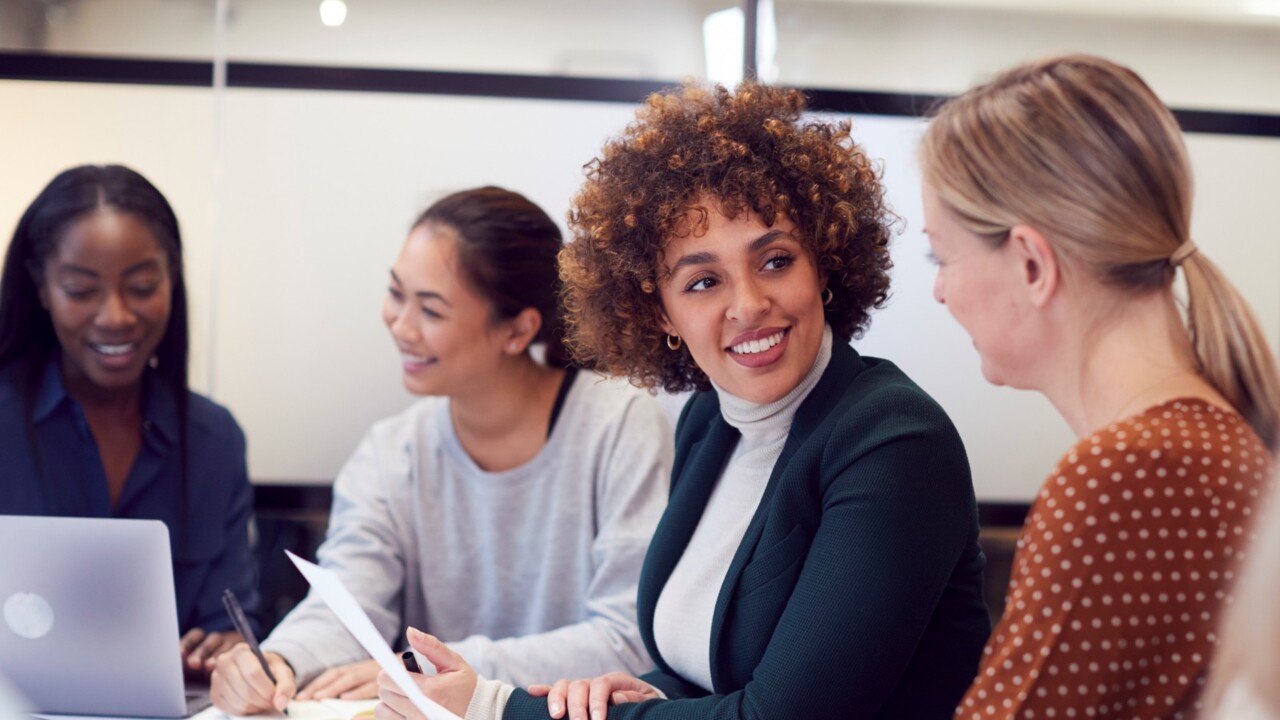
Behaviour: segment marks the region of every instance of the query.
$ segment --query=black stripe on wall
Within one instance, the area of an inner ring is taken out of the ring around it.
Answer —
[[[246,88],[299,89],[581,101],[638,103],[651,93],[678,84],[674,81],[640,80],[559,76],[448,72],[438,71],[228,62],[228,86]],[[153,60],[0,51],[0,79],[190,86],[212,86],[212,62]],[[805,90],[813,110],[839,113],[921,117],[945,100],[947,96],[817,88]],[[1280,138],[1280,114],[1270,114],[1176,109],[1172,110],[1186,132]]]
[[[654,81],[581,77],[452,72],[369,68],[351,68],[230,62],[228,66],[227,85],[233,87],[398,93],[534,99],[636,103],[652,93],[675,84]]]
[[[137,59],[32,53],[0,52],[0,78],[4,79],[181,86],[210,87],[213,83],[213,66],[211,62]]]

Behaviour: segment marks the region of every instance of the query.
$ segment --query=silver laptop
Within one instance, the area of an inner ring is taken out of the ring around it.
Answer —
[[[26,698],[35,712],[143,717],[181,717],[189,713],[179,649],[179,633],[167,527],[157,520],[0,516],[0,673]]]

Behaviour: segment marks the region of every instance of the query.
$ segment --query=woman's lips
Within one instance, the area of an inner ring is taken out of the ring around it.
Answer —
[[[758,368],[770,365],[778,361],[786,351],[791,328],[777,328],[756,331],[738,336],[726,351],[731,358],[740,365],[750,368]]]

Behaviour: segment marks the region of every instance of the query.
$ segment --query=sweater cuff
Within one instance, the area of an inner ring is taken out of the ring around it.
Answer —
[[[277,640],[273,642],[269,640],[262,643],[261,649],[264,653],[271,652],[278,654],[288,663],[294,674],[296,687],[300,689],[321,673],[325,668],[323,661],[312,652],[303,644]]]
[[[477,683],[465,714],[465,720],[501,720],[505,707],[510,696],[515,690],[514,686],[506,684],[496,680],[488,680],[482,677],[477,677]]]

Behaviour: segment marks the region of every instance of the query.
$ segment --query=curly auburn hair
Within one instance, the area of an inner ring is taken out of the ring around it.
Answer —
[[[709,209],[698,205],[703,197],[715,199],[716,209],[732,220],[745,211],[757,214],[768,227],[784,216],[795,224],[797,235],[826,277],[833,298],[823,309],[836,337],[846,342],[866,330],[870,311],[887,301],[891,263],[888,245],[895,217],[886,207],[877,169],[850,136],[850,123],[802,122],[805,98],[799,91],[743,82],[733,93],[720,85],[706,88],[691,84],[650,96],[621,136],[607,142],[601,155],[586,166],[587,181],[574,199],[569,218],[573,239],[559,253],[569,348],[582,363],[628,377],[637,385],[674,392],[710,389],[709,381],[687,350],[668,350],[660,323],[662,308],[657,290],[663,269],[662,250],[667,239],[706,232]]]

